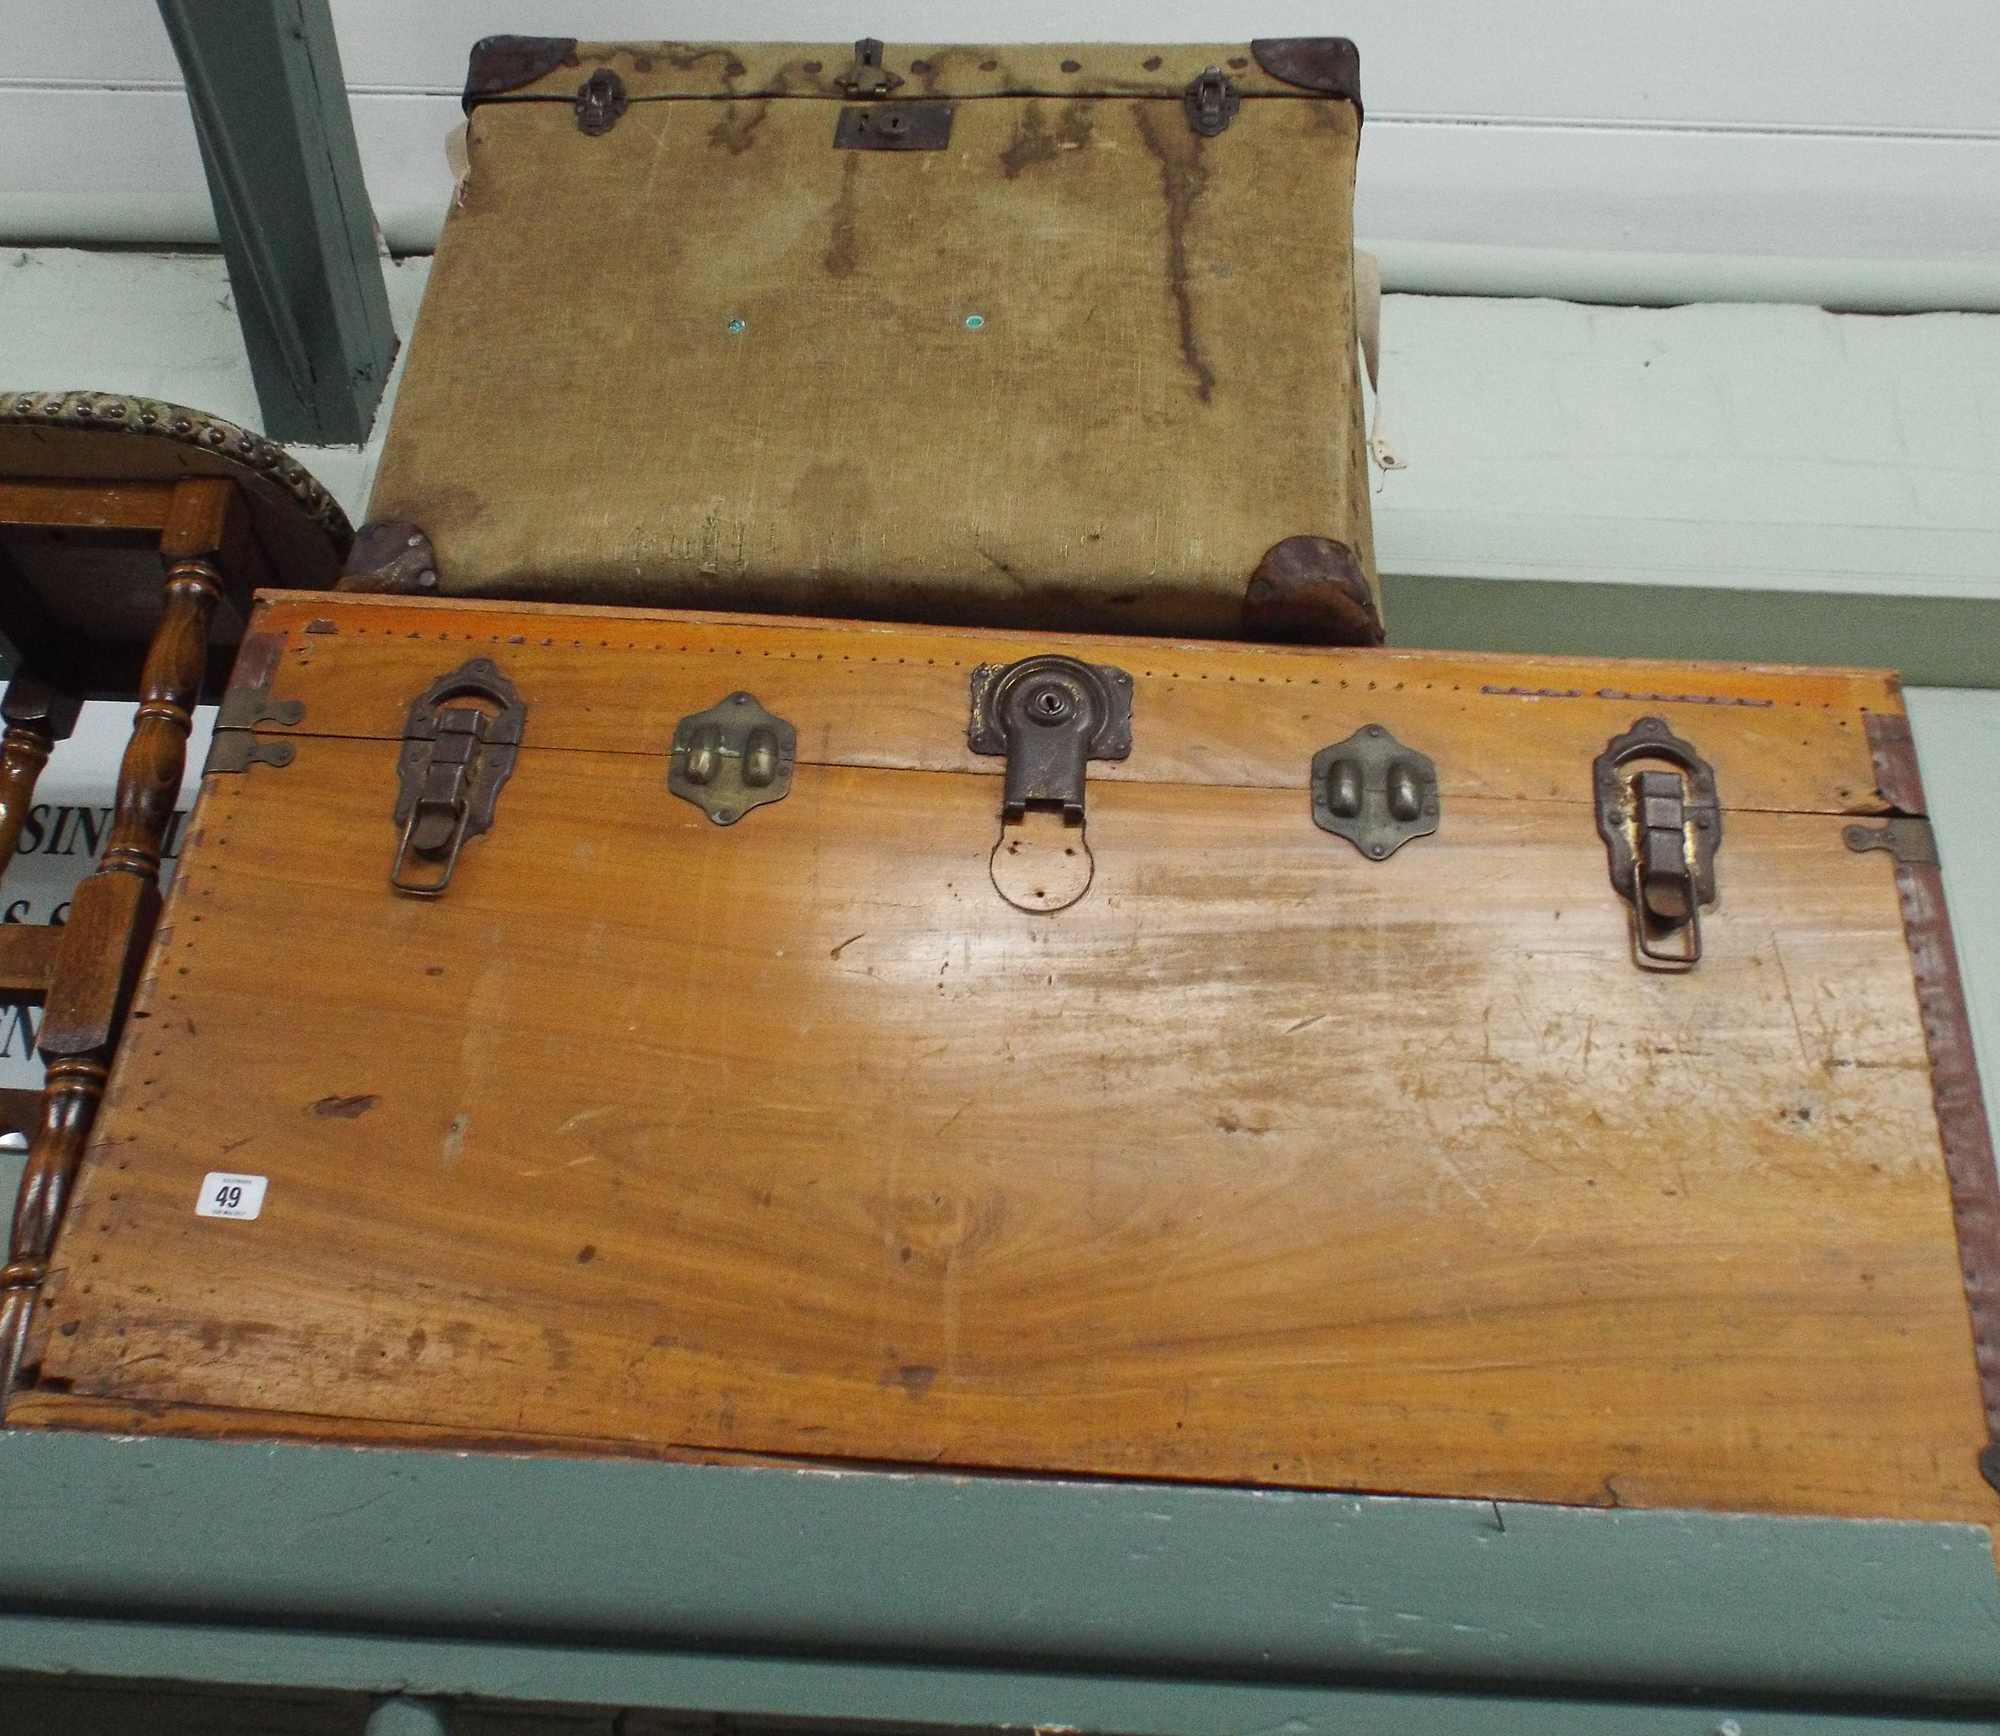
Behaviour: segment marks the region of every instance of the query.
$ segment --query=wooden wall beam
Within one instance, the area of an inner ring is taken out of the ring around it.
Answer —
[[[360,443],[367,438],[396,350],[372,212],[364,184],[328,0],[159,0],[159,9],[183,71],[216,218],[267,435],[276,440],[324,445]]]
[[[1837,1705],[1881,1716],[1880,1734],[2000,1705],[2000,1591],[1985,1529],[1968,1525],[1609,1510],[1124,1482],[817,1471],[52,1434],[0,1432],[0,1668],[68,1672],[906,1723],[1057,1726],[1207,1736],[1257,1729],[1597,1736],[1620,1727],[1605,1701],[1681,1702],[1648,1729],[1702,1736],[1737,1702],[1749,1736],[1844,1731]],[[1461,1721],[1397,1711],[1398,1698],[1477,1689],[1599,1702],[1591,1714],[1508,1718],[1503,1703]],[[1381,1695],[1374,1708],[1336,1701],[1361,1689]]]

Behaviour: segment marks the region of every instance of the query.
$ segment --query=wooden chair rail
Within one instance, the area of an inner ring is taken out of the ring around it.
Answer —
[[[167,482],[111,482],[65,479],[0,479],[0,525],[45,528],[160,530],[167,524],[175,491],[183,485]]]
[[[0,1134],[17,1134],[30,1139],[41,1117],[41,1094],[40,1090],[21,1088],[0,1088]]]
[[[11,923],[0,925],[0,1005],[40,1004],[46,999],[64,933],[59,927]]]

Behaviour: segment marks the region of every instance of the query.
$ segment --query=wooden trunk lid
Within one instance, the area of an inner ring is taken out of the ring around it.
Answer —
[[[1584,1502],[1991,1519],[1975,1457],[1987,1436],[1921,1022],[1889,854],[1848,850],[1842,828],[1881,810],[1866,720],[1901,715],[1893,679],[1868,673],[1004,637],[963,631],[319,597],[277,600],[258,617],[273,698],[303,701],[291,764],[210,776],[49,1284],[43,1381],[13,1420],[918,1463]],[[966,745],[970,670],[1057,649],[1133,676],[1133,752],[1088,768],[1089,893],[1054,916],[1013,909],[991,884],[1002,763]],[[1725,825],[1702,965],[1686,976],[1639,972],[1593,820],[1591,759],[1643,715],[1662,715],[1715,766]],[[399,732],[411,698],[471,655],[500,665],[529,705],[519,765],[439,900],[389,890]],[[1311,756],[1374,721],[1437,764],[1440,828],[1377,863],[1312,824]],[[742,689],[797,729],[790,795],[722,828],[665,788],[675,723]],[[197,1218],[194,1198],[211,1170],[269,1178],[255,1222]]]

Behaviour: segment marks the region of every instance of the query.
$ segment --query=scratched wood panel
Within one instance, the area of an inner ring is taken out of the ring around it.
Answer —
[[[1894,677],[1884,672],[1310,648],[948,630],[630,610],[585,610],[317,597],[280,600],[260,610],[256,631],[284,636],[271,694],[302,701],[308,734],[397,736],[411,697],[468,656],[491,656],[530,704],[529,739],[539,746],[667,754],[677,721],[742,686],[797,726],[802,760],[1000,774],[1002,761],[971,753],[965,741],[971,668],[1054,649],[1121,667],[1134,677],[1134,749],[1128,761],[1093,763],[1089,777],[1306,789],[1312,755],[1367,722],[1379,722],[1435,760],[1444,795],[1590,800],[1590,760],[1646,712],[1666,717],[1715,764],[1726,807],[1849,813],[1879,811],[1862,713],[1902,710]]]
[[[1993,1520],[2000,1505],[1975,1472],[1983,1424],[1923,1045],[1887,857],[1846,852],[1836,816],[1730,813],[1701,970],[1675,979],[1636,972],[1587,808],[1573,802],[1449,800],[1440,832],[1376,866],[1310,826],[1299,792],[1102,781],[1089,796],[1096,884],[1056,917],[1017,913],[988,884],[996,792],[985,777],[801,765],[790,798],[724,831],[666,793],[656,757],[530,749],[445,899],[401,901],[387,891],[393,744],[305,737],[292,767],[212,778],[56,1261],[42,1393],[18,1420],[60,1421],[63,1391],[180,1428],[203,1406],[385,1438],[459,1437],[1281,1483],[1521,1499]],[[256,1222],[196,1219],[199,1179],[219,1167],[271,1177]]]

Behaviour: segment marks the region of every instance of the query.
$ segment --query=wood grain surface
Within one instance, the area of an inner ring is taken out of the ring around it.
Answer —
[[[1881,812],[1863,716],[1903,709],[1894,676],[1878,671],[1181,642],[622,609],[387,600],[376,596],[282,596],[258,612],[252,631],[285,635],[269,693],[307,704],[307,733],[380,739],[399,735],[410,696],[471,655],[495,659],[529,703],[534,746],[667,755],[678,720],[743,687],[796,725],[801,762],[1001,774],[1002,761],[967,747],[968,685],[971,669],[1056,649],[1123,668],[1134,677],[1135,740],[1128,760],[1092,763],[1089,778],[1305,790],[1313,754],[1374,720],[1435,760],[1443,795],[1590,800],[1590,761],[1643,713],[1663,715],[1715,765],[1725,807],[1836,813]]]
[[[659,751],[571,747],[602,692],[508,649],[531,711],[520,765],[442,900],[389,893],[395,742],[320,732],[378,676],[377,710],[395,718],[424,680],[462,660],[465,613],[373,601],[340,606],[343,624],[397,614],[421,639],[303,632],[306,604],[267,609],[259,630],[293,629],[276,691],[307,701],[291,766],[210,778],[55,1264],[43,1382],[12,1420],[57,1423],[69,1401],[199,1430],[201,1413],[323,1419],[328,1436],[461,1438],[1296,1484],[1519,1499],[1992,1521],[2000,1505],[1975,1468],[1985,1433],[1924,1049],[1889,858],[1846,851],[1838,812],[1739,810],[1731,781],[1780,707],[1705,705],[1671,712],[1722,772],[1725,831],[1703,965],[1682,978],[1637,972],[1588,803],[1588,743],[1566,796],[1461,793],[1474,749],[1524,777],[1607,701],[1506,697],[1482,660],[1435,658],[1431,692],[1384,684],[1387,654],[1259,653],[1336,680],[1375,670],[1317,747],[1395,699],[1448,783],[1440,831],[1376,865],[1310,824],[1304,789],[1091,774],[1092,890],[1054,917],[1014,911],[987,879],[999,819],[991,777],[812,760],[807,711],[919,722],[909,660],[862,676],[794,662],[801,755],[790,797],[722,830],[666,791]],[[533,647],[615,667],[640,711],[749,685],[770,705],[782,657],[738,675],[765,628],[685,623],[730,650]],[[195,1191],[214,1168],[271,1178],[255,1222],[196,1219]],[[1863,693],[1871,677],[1709,671],[1708,685]],[[1188,724],[1140,682],[1131,771]],[[1153,682],[1217,671],[1206,649],[1151,646]],[[1687,670],[1615,664],[1621,691],[1686,686]],[[908,635],[975,662],[995,647],[970,635]],[[1773,768],[1770,791],[1816,786]]]

